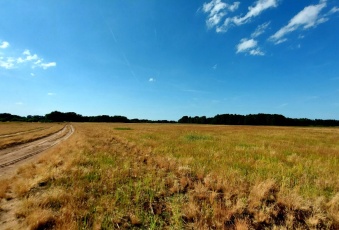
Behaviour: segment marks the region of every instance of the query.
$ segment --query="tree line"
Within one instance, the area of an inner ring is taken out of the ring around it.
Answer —
[[[160,120],[134,119],[128,119],[127,117],[118,115],[114,116],[105,115],[93,116],[85,116],[72,112],[65,112],[54,111],[43,116],[37,115],[30,115],[25,117],[6,113],[0,113],[0,122],[10,121],[33,122],[109,122],[132,123],[172,123],[195,124],[207,124],[230,125],[254,125],[277,126],[339,126],[339,120],[327,119],[329,120],[300,118],[288,118],[282,115],[276,114],[265,114],[261,113],[257,114],[242,115],[234,114],[219,114],[213,117],[199,116],[184,116],[177,121]]]
[[[178,123],[199,124],[209,124],[232,125],[251,125],[274,126],[339,126],[339,120],[328,119],[328,120],[317,119],[297,118],[288,118],[282,115],[276,114],[266,114],[260,113],[258,114],[241,115],[235,114],[225,114],[217,115],[213,117],[199,116],[192,117],[188,116],[184,116],[178,120]]]
[[[105,115],[91,116],[84,116],[80,114],[73,112],[63,112],[55,111],[50,113],[49,113],[44,116],[36,115],[28,115],[27,117],[9,114],[10,113],[0,113],[0,122],[10,121],[33,122],[108,122],[131,123],[177,123],[174,121],[162,120],[158,120],[136,119],[138,118],[132,119],[128,119],[127,117],[118,115],[114,116]]]

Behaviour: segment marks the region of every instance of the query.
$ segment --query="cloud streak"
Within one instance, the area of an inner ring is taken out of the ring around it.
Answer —
[[[252,6],[248,7],[248,11],[245,16],[241,17],[242,16],[229,17],[225,19],[224,23],[216,28],[216,32],[227,32],[230,27],[235,26],[239,26],[247,23],[251,21],[251,19],[258,16],[264,11],[268,9],[277,7],[279,5],[278,4],[277,0],[259,0]]]
[[[255,38],[259,36],[264,33],[265,33],[266,29],[267,29],[271,22],[267,22],[265,23],[264,23],[258,26],[256,29],[251,35],[252,38]]]
[[[251,6],[247,9],[249,10],[247,14],[243,17],[235,17],[233,21],[236,25],[240,25],[246,23],[253,17],[255,17],[259,15],[264,11],[270,8],[278,7],[277,6],[277,1],[275,0],[260,0],[256,2],[255,6]]]
[[[290,20],[288,24],[277,31],[276,33],[269,37],[269,40],[275,43],[275,44],[279,44],[288,40],[284,37],[288,34],[300,28],[304,30],[314,27],[315,27],[320,24],[325,22],[329,19],[324,15],[319,14],[326,6],[326,0],[322,0],[316,5],[311,5],[306,7],[297,14]],[[335,14],[336,10],[337,9],[333,8],[330,12]]]

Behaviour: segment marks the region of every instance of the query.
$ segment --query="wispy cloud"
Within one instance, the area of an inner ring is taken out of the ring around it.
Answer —
[[[333,7],[328,13],[326,16],[339,12],[339,8],[337,7]]]
[[[218,69],[217,68],[217,64],[216,64],[211,68],[214,70]]]
[[[255,48],[257,49],[253,49],[249,51],[249,54],[253,56],[263,56],[266,54],[259,48]]]
[[[1,50],[2,49],[6,49],[5,48],[9,47],[10,43],[9,45],[9,42],[5,41],[2,41],[0,45]]]
[[[151,77],[151,79],[150,77],[148,81],[151,82],[155,82],[155,79]]]
[[[229,17],[225,19],[224,23],[220,26],[217,27],[216,31],[219,32],[227,32],[228,29],[232,26],[239,26],[247,23],[251,21],[252,18],[256,17],[262,13],[264,11],[268,9],[277,7],[279,1],[275,0],[259,0],[252,6],[248,7],[248,11],[245,16],[241,17],[242,16]]]
[[[248,39],[244,38],[245,39],[241,39],[239,44],[236,46],[237,50],[236,54],[237,53],[247,53],[253,56],[263,56],[264,54],[265,53],[261,51],[259,47],[257,47],[258,42],[256,40],[252,39]]]
[[[110,34],[111,34],[113,39],[115,42],[115,43],[119,43],[118,42],[114,33],[111,27],[106,20],[106,24],[109,30]]]
[[[32,68],[41,68],[45,70],[51,67],[55,67],[56,66],[56,62],[44,62],[44,59],[39,57],[37,54],[32,54],[30,50],[26,49],[19,55],[9,56],[5,54],[7,53],[0,53],[0,66],[1,68],[10,69],[19,68],[24,65],[28,65]],[[10,46],[9,42],[3,41],[0,46],[1,49],[5,49],[9,47]],[[15,51],[10,52],[15,54]]]
[[[284,103],[279,105],[275,108],[283,108],[289,105],[288,104],[288,103]]]
[[[213,28],[213,27],[218,25],[223,17],[226,16],[227,12],[232,12],[239,8],[240,2],[235,2],[231,5],[223,2],[220,0],[212,0],[212,1],[208,3],[204,3],[202,9],[204,13],[208,13],[209,14],[207,19],[206,20],[206,24],[208,28]]]
[[[271,22],[268,22],[264,23],[258,26],[257,27],[256,29],[251,35],[252,38],[255,38],[259,36],[264,33],[265,33],[266,29],[267,29]]]
[[[46,94],[49,96],[55,96],[57,94],[50,92]]]
[[[235,17],[233,21],[236,25],[240,25],[245,23],[249,21],[252,17],[255,17],[259,15],[264,11],[270,8],[276,7],[277,5],[277,0],[260,0],[256,2],[255,6],[251,6],[247,9],[249,10],[247,14],[243,17]]]
[[[328,19],[325,15],[321,15],[320,13],[326,6],[326,0],[322,0],[316,5],[311,5],[306,7],[297,14],[290,20],[288,24],[277,31],[276,33],[269,37],[269,40],[275,43],[275,44],[279,44],[287,40],[286,35],[300,28],[305,30],[316,26],[327,21]],[[338,10],[336,8],[332,8],[332,12],[334,13]]]

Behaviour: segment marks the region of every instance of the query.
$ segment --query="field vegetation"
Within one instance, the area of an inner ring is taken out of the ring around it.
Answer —
[[[22,202],[15,213],[21,225],[33,229],[227,229],[339,229],[339,128],[309,128],[277,127],[156,124],[74,123],[75,133],[67,141],[51,149],[34,164],[30,164],[19,169],[17,175],[11,180],[0,181],[0,198],[7,199],[16,198]]]
[[[60,130],[65,126],[61,123],[38,123],[16,122],[0,122],[0,149],[8,148],[12,146],[29,142],[39,139],[52,134]]]

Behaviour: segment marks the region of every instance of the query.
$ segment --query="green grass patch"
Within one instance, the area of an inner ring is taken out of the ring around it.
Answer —
[[[133,130],[133,129],[126,127],[116,127],[113,129],[118,130]]]
[[[184,136],[184,139],[188,141],[193,141],[208,140],[212,140],[212,137],[208,135],[198,134],[188,134]]]

